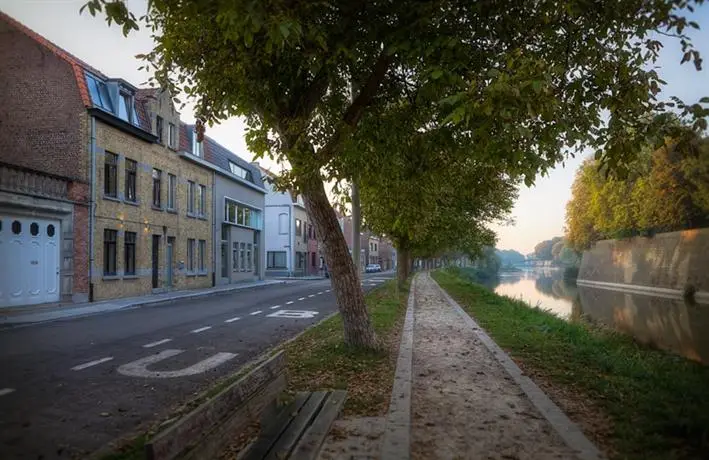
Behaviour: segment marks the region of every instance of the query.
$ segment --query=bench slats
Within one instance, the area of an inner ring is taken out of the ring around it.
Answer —
[[[294,402],[286,406],[268,423],[263,425],[264,427],[257,441],[249,447],[247,452],[238,458],[245,460],[262,460],[272,448],[275,443],[287,428],[297,413],[307,401],[309,397],[309,393],[303,392],[299,392],[296,397]]]
[[[327,394],[326,392],[319,391],[311,393],[307,401],[278,439],[274,446],[266,456],[266,460],[281,460],[287,458],[293,448],[313,419],[318,413]]]
[[[337,418],[344,404],[347,392],[343,390],[336,390],[329,393],[327,398],[320,412],[312,424],[303,435],[292,453],[290,458],[294,460],[314,460],[318,455],[332,425]]]

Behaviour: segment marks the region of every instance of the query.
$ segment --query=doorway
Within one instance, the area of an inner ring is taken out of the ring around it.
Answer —
[[[159,282],[159,273],[160,241],[160,235],[152,235],[152,285],[153,289],[158,288]]]
[[[173,285],[173,271],[174,257],[175,237],[167,237],[167,251],[166,266],[167,270],[166,275],[166,286],[170,289]]]

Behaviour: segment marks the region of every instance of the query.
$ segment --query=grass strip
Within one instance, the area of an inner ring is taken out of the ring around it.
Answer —
[[[582,322],[570,323],[538,308],[533,308],[523,302],[498,295],[466,279],[457,269],[433,272],[434,278],[494,339],[531,376],[563,391],[563,396],[573,398],[576,404],[585,405],[590,401],[592,406],[601,410],[611,425],[604,430],[607,437],[602,444],[610,457],[620,459],[709,459],[709,367],[672,354],[636,343],[631,337],[600,326]],[[586,428],[582,420],[574,420]],[[550,395],[554,400],[554,391]]]
[[[367,294],[366,300],[371,320],[382,346],[381,351],[365,351],[352,348],[344,345],[341,315],[337,315],[310,329],[295,340],[284,346],[287,354],[289,391],[312,391],[326,389],[346,389],[348,393],[343,411],[344,415],[371,416],[383,415],[387,411],[394,377],[399,338],[407,303],[408,287],[397,292],[396,281],[389,281]]]

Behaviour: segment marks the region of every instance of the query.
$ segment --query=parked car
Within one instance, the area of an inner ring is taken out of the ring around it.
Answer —
[[[368,273],[382,272],[381,268],[380,264],[368,264],[365,268],[365,272]]]

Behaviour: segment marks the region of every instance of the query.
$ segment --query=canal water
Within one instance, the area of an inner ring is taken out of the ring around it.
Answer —
[[[530,304],[547,310],[569,321],[597,321],[633,336],[640,342],[671,351],[693,360],[709,364],[709,304],[690,304],[685,301],[647,295],[631,294],[624,292],[576,285],[563,279],[563,270],[554,268],[530,268],[517,272],[501,272],[498,281],[484,283],[498,294],[522,300]]]

